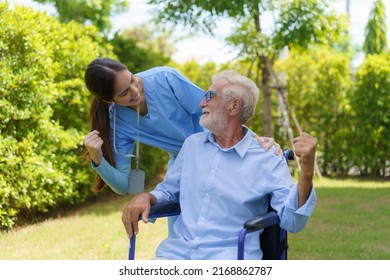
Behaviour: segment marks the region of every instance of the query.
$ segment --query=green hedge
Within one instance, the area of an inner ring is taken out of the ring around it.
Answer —
[[[349,97],[351,106],[350,117],[352,123],[349,134],[351,148],[349,149],[351,162],[358,168],[361,175],[368,175],[378,177],[380,176],[389,178],[390,172],[390,72],[390,52],[385,52],[381,54],[368,55],[361,64],[356,75],[356,82],[354,88]]]
[[[28,8],[20,7],[10,8],[6,3],[0,3],[0,67],[1,71],[0,82],[0,229],[12,228],[22,213],[37,213],[55,210],[64,205],[80,203],[91,195],[92,171],[83,167],[80,157],[83,151],[82,137],[89,131],[88,109],[91,97],[84,86],[83,75],[87,64],[97,56],[113,56],[110,49],[94,27],[86,27],[76,23],[62,24],[55,18]]]

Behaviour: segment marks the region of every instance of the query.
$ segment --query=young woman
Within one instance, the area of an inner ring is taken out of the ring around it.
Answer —
[[[107,185],[116,193],[123,195],[129,193],[128,184],[130,169],[130,159],[137,138],[142,143],[160,148],[168,152],[170,156],[168,167],[172,164],[184,141],[190,135],[204,130],[198,122],[202,113],[199,104],[204,97],[205,92],[190,81],[176,70],[169,67],[156,67],[134,75],[122,64],[117,61],[107,58],[100,58],[94,60],[89,64],[85,74],[85,82],[88,89],[94,96],[91,106],[90,117],[91,131],[84,139],[84,143],[87,149],[92,168],[98,173],[97,180],[93,187],[93,191],[101,191]],[[258,138],[259,143],[267,149],[275,144],[277,154],[281,148],[270,138]]]

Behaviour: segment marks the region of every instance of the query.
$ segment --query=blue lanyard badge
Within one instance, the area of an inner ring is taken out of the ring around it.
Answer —
[[[139,169],[139,106],[137,106],[137,124],[136,147],[136,155],[128,154],[124,155],[117,152],[116,145],[116,107],[114,104],[114,122],[113,143],[114,149],[117,154],[122,156],[131,158],[134,157],[136,158],[136,168],[133,170],[131,170],[131,159],[130,162],[130,166],[129,168],[130,170],[128,178],[128,193],[131,194],[138,194],[144,192],[145,178],[145,173],[143,170]]]

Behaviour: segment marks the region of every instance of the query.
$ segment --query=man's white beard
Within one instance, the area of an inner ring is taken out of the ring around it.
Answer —
[[[211,132],[221,130],[227,127],[228,121],[225,116],[224,112],[224,108],[221,108],[221,109],[213,113],[208,112],[210,113],[208,115],[202,114],[201,118],[200,119],[200,125],[205,128],[209,129]]]

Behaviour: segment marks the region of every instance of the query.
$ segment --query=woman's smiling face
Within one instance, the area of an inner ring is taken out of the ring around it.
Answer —
[[[142,100],[142,96],[138,84],[140,79],[127,70],[122,71],[118,72],[116,81],[114,89],[114,95],[113,100],[115,103],[123,106],[132,107],[138,106]]]

